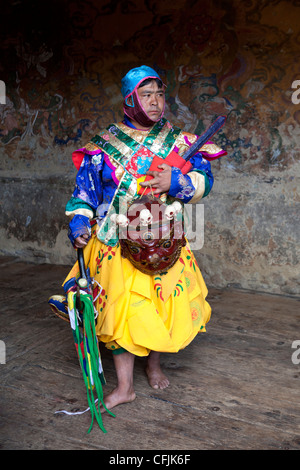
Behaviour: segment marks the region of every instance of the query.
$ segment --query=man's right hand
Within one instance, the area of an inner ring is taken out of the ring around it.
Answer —
[[[77,237],[74,242],[74,247],[77,248],[84,248],[86,246],[89,239],[90,238],[88,234],[84,234],[84,235]]]

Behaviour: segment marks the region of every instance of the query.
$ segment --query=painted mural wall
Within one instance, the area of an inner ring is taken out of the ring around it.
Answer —
[[[101,128],[112,122],[122,120],[122,98],[120,92],[120,80],[131,67],[146,64],[156,69],[167,85],[166,118],[190,132],[200,133],[220,114],[227,115],[227,123],[214,140],[227,151],[229,155],[212,163],[215,180],[213,191],[204,201],[205,227],[204,245],[196,254],[207,284],[219,287],[233,286],[268,292],[293,295],[299,294],[299,199],[300,95],[300,1],[177,0],[112,1],[53,1],[46,7],[36,0],[6,3],[2,8],[0,79],[5,85],[5,104],[0,100],[1,253],[17,255],[37,262],[71,264],[76,256],[69,245],[64,207],[72,193],[76,172],[71,160],[72,151],[82,146]]]

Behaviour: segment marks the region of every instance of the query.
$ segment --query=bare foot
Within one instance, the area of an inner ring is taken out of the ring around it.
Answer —
[[[134,391],[133,380],[134,355],[128,352],[123,352],[125,353],[113,355],[114,363],[116,369],[117,377],[117,387],[110,392],[104,399],[104,403],[106,407],[110,410],[116,406],[120,404],[131,402],[137,397]],[[101,411],[104,411],[104,408],[102,407]]]
[[[169,380],[162,371],[160,365],[160,353],[152,351],[149,356],[147,365],[146,369],[146,373],[148,377],[148,381],[150,386],[155,389],[166,389],[169,385]]]
[[[120,404],[122,404],[134,401],[136,397],[135,391],[131,390],[128,392],[123,391],[123,390],[116,387],[114,390],[105,397],[104,398],[104,403],[108,410],[110,410],[116,406]],[[101,408],[101,412],[105,411],[105,410],[102,406]]]

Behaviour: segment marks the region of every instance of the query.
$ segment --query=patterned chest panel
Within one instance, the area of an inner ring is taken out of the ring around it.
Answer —
[[[176,140],[182,131],[179,128],[171,125],[166,119],[162,119],[156,123],[150,131],[142,131],[128,127],[122,123],[109,125],[108,128],[102,131],[92,139],[92,142],[98,146],[102,150],[129,171],[136,177],[148,170],[154,155],[164,158],[170,153],[175,144]]]

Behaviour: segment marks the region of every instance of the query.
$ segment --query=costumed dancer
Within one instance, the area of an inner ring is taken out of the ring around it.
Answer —
[[[135,397],[133,374],[135,356],[147,356],[146,372],[150,386],[157,389],[167,388],[170,382],[160,367],[160,353],[175,353],[189,345],[199,332],[205,332],[212,311],[206,300],[207,289],[195,258],[180,226],[184,204],[195,204],[210,193],[213,183],[210,161],[227,153],[209,141],[192,156],[188,173],[183,172],[176,164],[176,155],[181,157],[197,139],[196,135],[182,131],[163,117],[165,105],[165,86],[156,72],[146,65],[130,70],[122,80],[122,92],[124,99],[124,121],[110,125],[73,154],[73,161],[78,170],[75,191],[66,206],[66,215],[70,217],[69,236],[74,248],[84,248],[85,265],[93,282],[94,307],[97,313],[95,330],[99,341],[112,351],[117,377],[117,387],[103,399],[108,410],[121,403],[133,401]],[[56,314],[67,319],[66,302],[62,296],[54,296],[48,300]],[[63,284],[66,293],[73,288],[80,269],[76,263]],[[149,169],[156,156],[165,161],[154,170]]]

